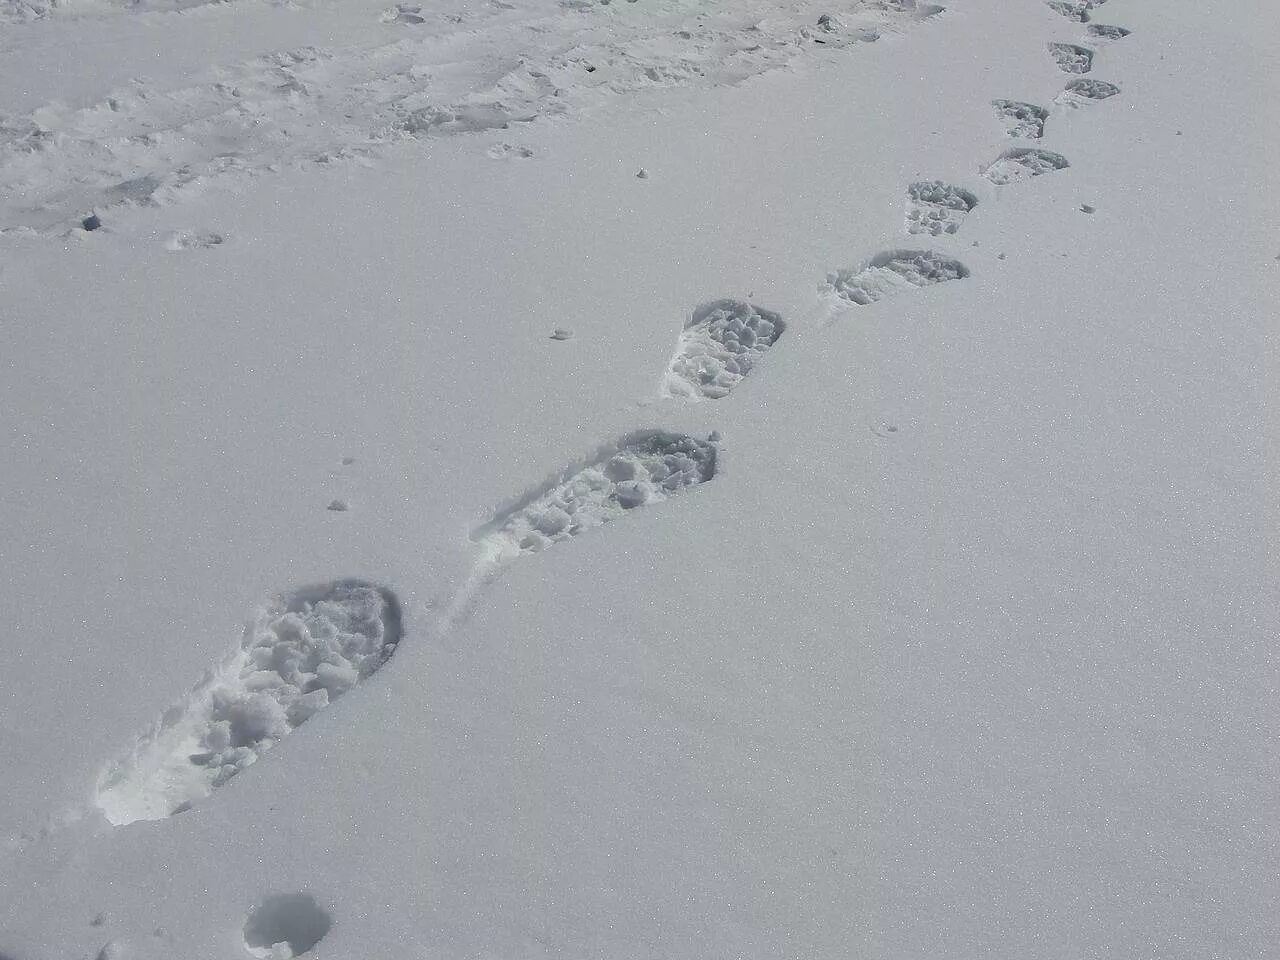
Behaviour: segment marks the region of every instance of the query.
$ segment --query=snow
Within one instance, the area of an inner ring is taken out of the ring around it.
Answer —
[[[1280,24],[1262,0],[1211,11],[1189,1],[891,3],[470,3],[8,3],[0,30],[1,596],[10,635],[0,701],[0,955],[6,959],[356,957],[1270,958],[1280,937],[1275,806],[1276,466],[1274,310],[1280,291],[1273,131],[1259,112],[1280,59]],[[712,354],[728,368],[748,332],[754,353],[713,391],[671,389],[671,370]],[[1087,77],[1062,71],[1050,44],[1092,49]],[[204,755],[240,750],[232,775],[211,783]],[[841,297],[837,283],[860,277],[885,297]]]

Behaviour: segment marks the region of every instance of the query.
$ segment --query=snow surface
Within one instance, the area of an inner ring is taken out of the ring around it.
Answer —
[[[1280,22],[1269,2],[966,0],[518,2],[0,0],[1,598],[9,626],[0,702],[0,950],[3,960],[327,958],[1159,958],[1271,960],[1280,936],[1276,385],[1280,196],[1271,103],[1280,71]],[[1058,52],[1090,49],[1087,77],[1063,68]]]

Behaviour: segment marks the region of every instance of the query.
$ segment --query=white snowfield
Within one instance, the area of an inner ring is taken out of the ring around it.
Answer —
[[[407,960],[919,960],[1273,960],[1280,935],[1277,427],[1280,177],[1267,111],[1280,71],[1280,23],[1270,0],[1239,0],[1218,9],[1190,0],[723,0],[230,0],[0,0],[0,600],[9,630],[0,688],[0,960]]]

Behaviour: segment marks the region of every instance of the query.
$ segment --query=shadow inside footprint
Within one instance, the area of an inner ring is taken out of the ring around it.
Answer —
[[[274,960],[286,960],[304,955],[325,937],[333,925],[329,914],[319,906],[313,897],[304,893],[270,895],[250,912],[243,930],[245,947],[252,956]]]

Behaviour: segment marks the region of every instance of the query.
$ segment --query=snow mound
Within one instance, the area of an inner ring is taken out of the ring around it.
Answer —
[[[931,251],[910,251],[896,250],[881,252],[858,268],[841,270],[827,279],[829,283],[839,297],[859,305],[867,305],[912,289],[969,277],[969,270],[958,261]]]
[[[666,396],[679,396],[697,399],[717,399],[726,397],[782,335],[786,325],[778,314],[741,301],[723,299],[701,305],[693,313],[681,334],[664,381],[663,391]]]
[[[906,229],[909,234],[926,234],[934,236],[956,233],[966,216],[978,203],[976,196],[970,191],[947,184],[939,180],[914,182],[909,186],[906,210]]]
[[[182,701],[168,709],[152,730],[140,739],[127,759],[113,764],[99,781],[96,803],[110,822],[119,825],[145,819],[160,819],[187,808],[251,764],[302,723],[380,668],[392,656],[401,635],[398,601],[388,590],[358,581],[341,581],[283,596],[264,609],[246,629],[240,648],[218,669],[205,677]]]
[[[1000,185],[1015,183],[1068,167],[1068,161],[1061,155],[1050,151],[1032,148],[1014,148],[1006,151],[984,171],[984,176],[993,183]]]

